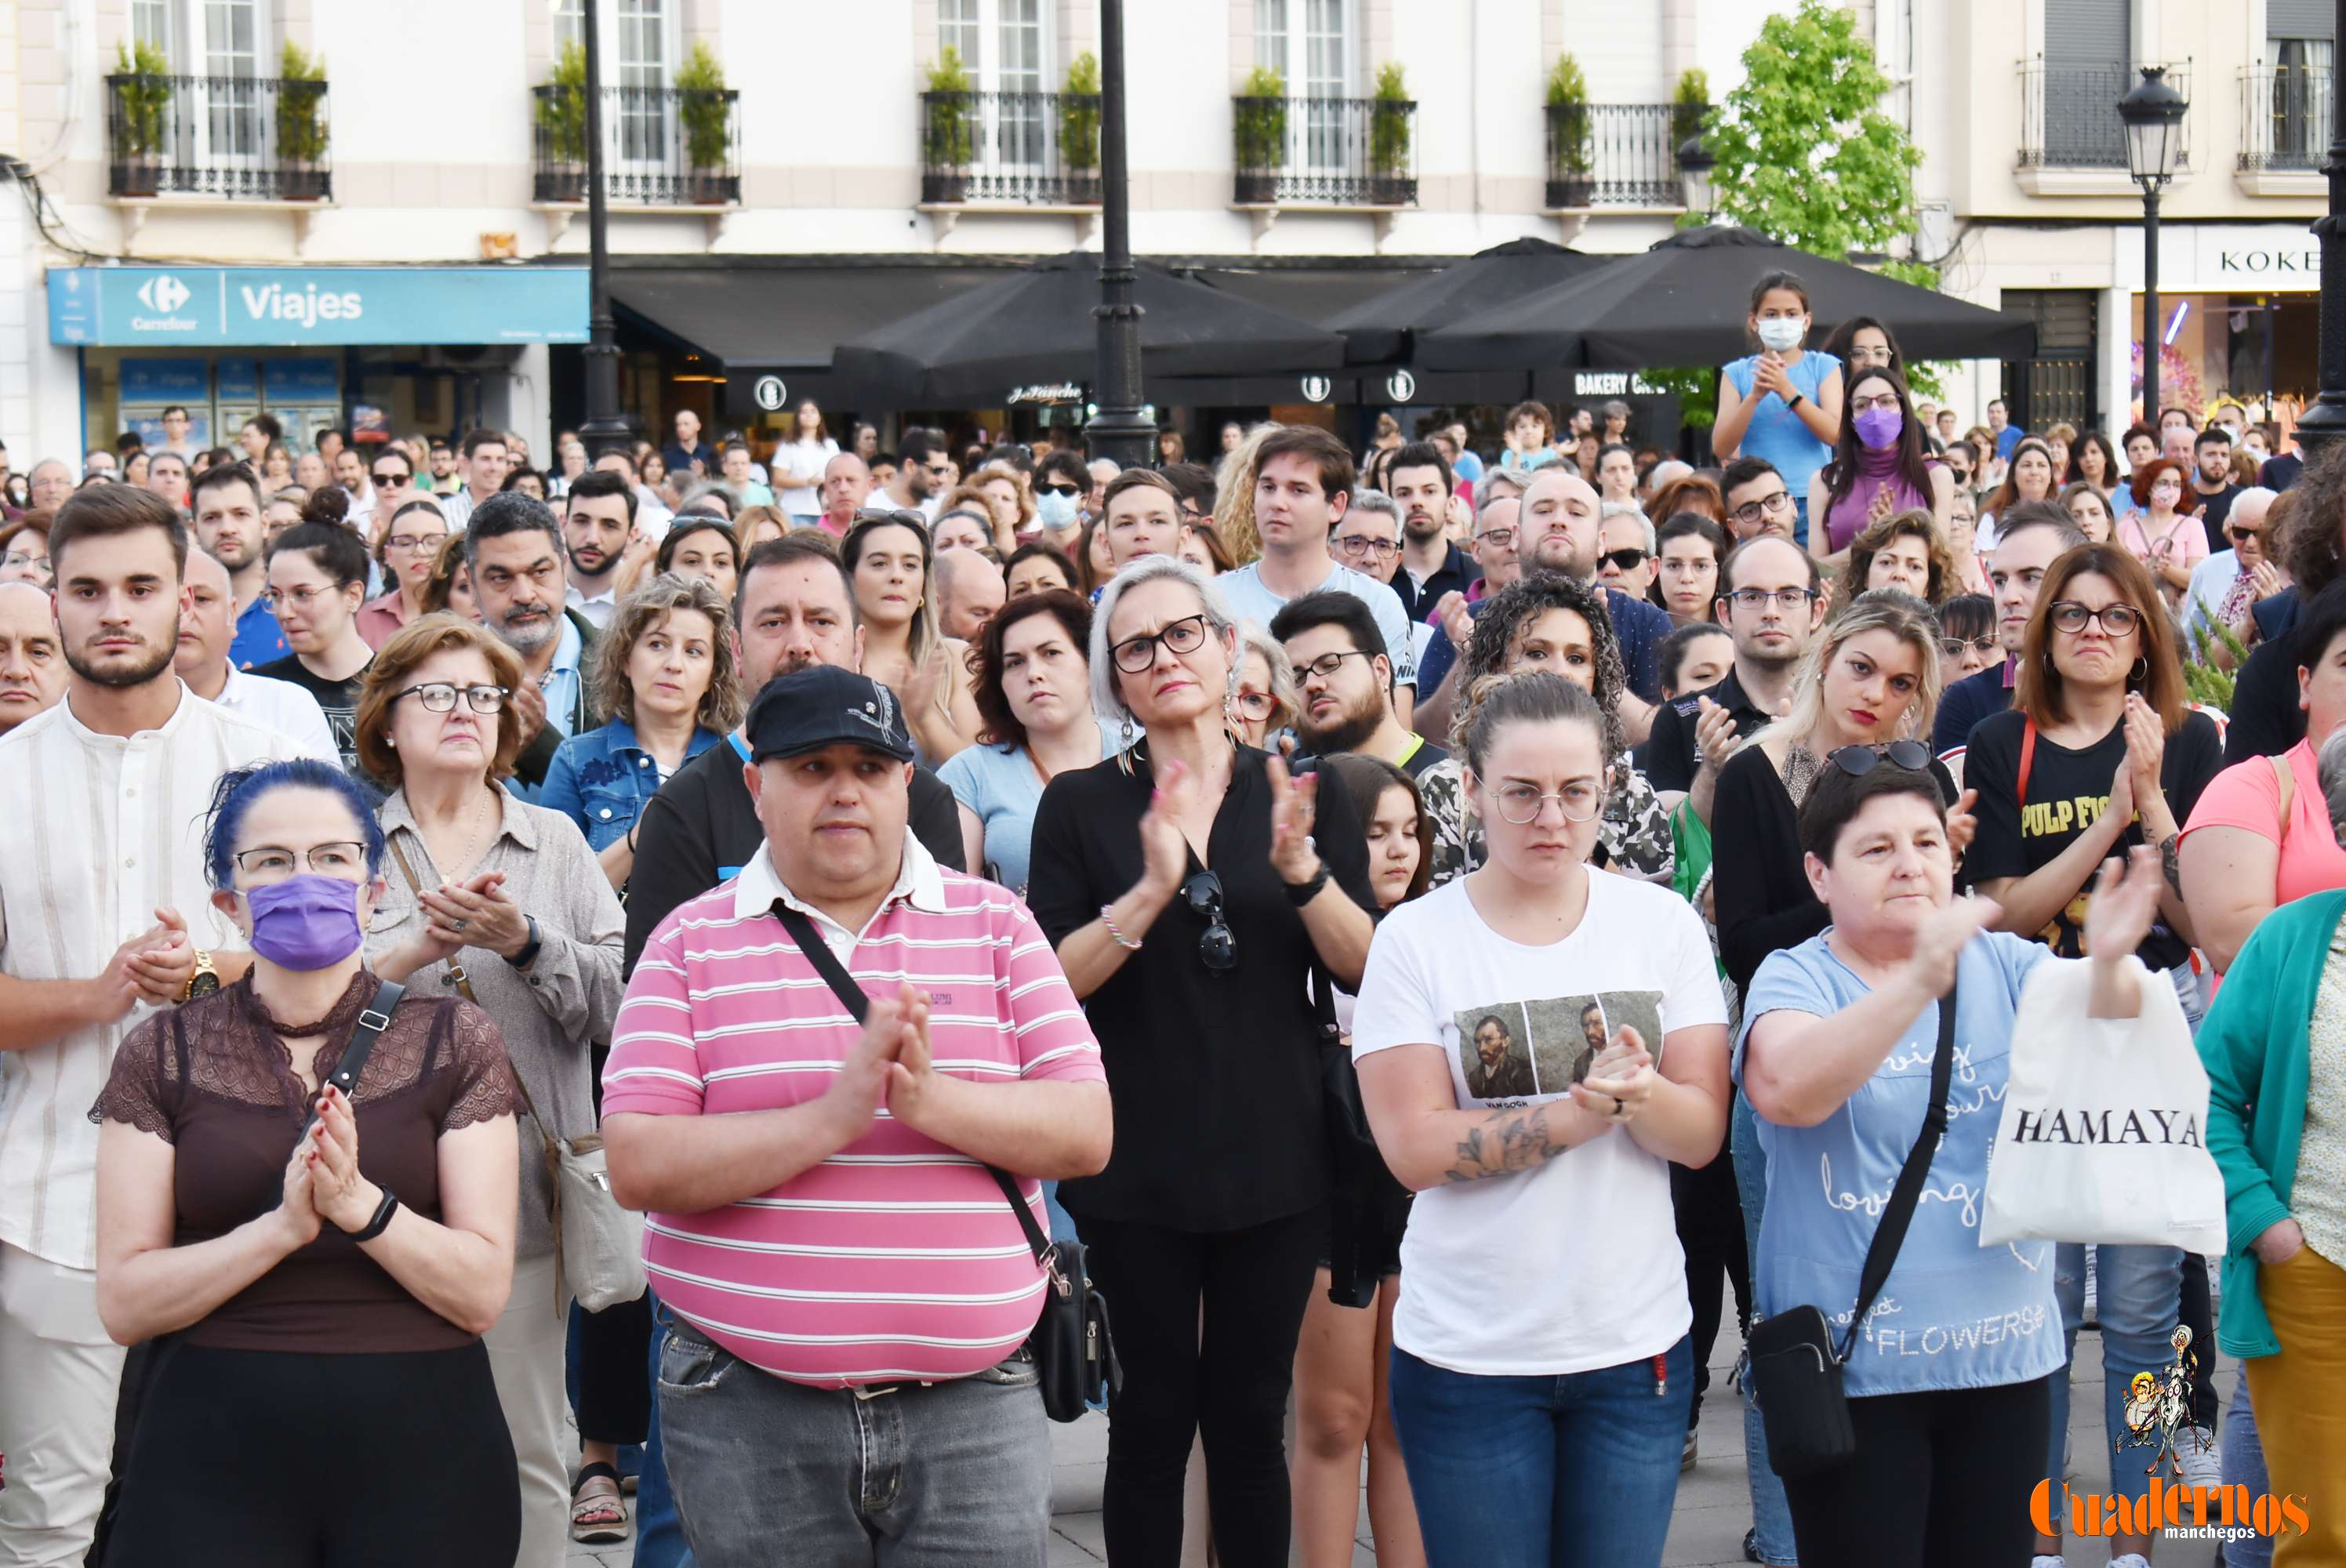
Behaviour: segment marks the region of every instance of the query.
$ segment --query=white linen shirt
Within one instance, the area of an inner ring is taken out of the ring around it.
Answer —
[[[324,712],[314,697],[291,681],[257,676],[231,667],[215,706],[254,720],[296,742],[300,753],[342,767],[342,756]]]

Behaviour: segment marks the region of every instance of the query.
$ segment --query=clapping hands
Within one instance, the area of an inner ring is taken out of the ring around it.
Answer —
[[[871,1003],[859,1037],[824,1095],[824,1104],[832,1111],[845,1143],[862,1135],[883,1106],[895,1119],[917,1128],[936,1079],[930,1047],[930,993],[901,982],[895,994]]]

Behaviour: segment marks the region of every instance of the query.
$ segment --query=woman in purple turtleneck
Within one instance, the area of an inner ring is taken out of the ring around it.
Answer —
[[[1914,416],[1903,380],[1892,370],[1873,366],[1854,372],[1845,396],[1841,425],[1831,462],[1819,470],[1810,487],[1810,517],[1825,519],[1825,526],[1810,528],[1810,551],[1821,562],[1838,568],[1844,564],[1850,543],[1872,522],[1907,509],[1930,510],[1944,539],[1954,490],[1953,477],[1943,465],[1926,462],[1921,427]]]

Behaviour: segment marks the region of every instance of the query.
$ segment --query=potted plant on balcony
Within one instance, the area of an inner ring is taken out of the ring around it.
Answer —
[[[1251,71],[1234,104],[1234,138],[1236,159],[1234,202],[1240,205],[1270,205],[1275,199],[1279,171],[1283,165],[1287,127],[1286,88],[1282,74],[1273,67],[1260,65]]]
[[[136,197],[154,196],[159,191],[161,154],[167,139],[167,115],[174,89],[168,60],[155,44],[143,40],[117,45],[113,88],[117,114],[114,123],[114,184],[117,194]]]
[[[1057,142],[1065,186],[1065,200],[1073,205],[1097,205],[1103,198],[1099,173],[1102,80],[1096,56],[1087,50],[1077,56],[1070,66],[1060,99]]]
[[[1677,87],[1672,106],[1672,147],[1701,135],[1710,106],[1707,73],[1698,67],[1683,71]]]
[[[1371,178],[1368,198],[1371,204],[1400,206],[1412,204],[1415,199],[1415,180],[1408,176],[1412,135],[1411,115],[1414,107],[1406,92],[1402,64],[1389,61],[1379,69],[1372,100],[1369,146]]]
[[[540,162],[536,180],[536,199],[547,202],[577,202],[586,199],[586,66],[583,45],[574,42],[565,46],[535,104]]]
[[[1590,205],[1594,193],[1590,144],[1587,87],[1585,74],[1571,54],[1559,55],[1547,81],[1546,98],[1550,120],[1550,167],[1547,178],[1546,205],[1552,209],[1582,209]]]
[[[323,166],[330,139],[325,116],[325,84],[323,64],[289,38],[282,46],[274,121],[280,193],[287,200],[321,200],[330,194],[330,174]]]
[[[975,104],[973,83],[956,46],[945,46],[927,75],[923,104],[923,203],[956,204],[967,201],[974,143]]]
[[[675,77],[681,129],[688,171],[689,198],[693,202],[705,205],[727,205],[738,199],[738,177],[729,174],[733,101],[727,89],[723,66],[705,41],[696,42]]]

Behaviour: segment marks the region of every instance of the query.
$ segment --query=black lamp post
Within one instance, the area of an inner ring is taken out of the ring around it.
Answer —
[[[2334,92],[2331,134],[2324,171],[2329,184],[2328,213],[2311,227],[2320,241],[2321,276],[2318,361],[2320,392],[2315,402],[2300,418],[2293,437],[2311,456],[2346,434],[2346,234],[2340,229],[2346,218],[2346,103],[2340,103]],[[2346,30],[2346,0],[2338,0],[2337,24]]]
[[[2145,220],[2145,276],[2143,318],[2143,419],[2156,429],[2158,414],[2158,365],[2162,334],[2157,281],[2159,199],[2162,189],[2172,178],[2182,150],[2182,122],[2188,107],[2186,99],[2164,80],[2165,66],[2141,66],[2142,80],[2117,102],[2116,111],[2126,127],[2130,175],[2143,191]]]
[[[1698,134],[1687,138],[1678,146],[1676,155],[1681,178],[1684,204],[1688,213],[1700,215],[1707,222],[1714,216],[1712,175],[1718,161],[1703,144]]]
[[[590,341],[584,351],[584,417],[578,432],[590,463],[607,452],[626,450],[633,433],[618,404],[618,351],[608,288],[607,220],[597,0],[586,0],[580,8],[584,46],[586,177],[589,226]]]
[[[1140,309],[1134,300],[1135,272],[1129,240],[1124,37],[1121,0],[1101,0],[1100,25],[1102,88],[1101,124],[1101,174],[1103,191],[1102,304],[1095,311],[1098,324],[1095,382],[1096,411],[1085,427],[1087,449],[1093,459],[1107,457],[1127,468],[1149,462],[1155,427],[1141,409]]]

